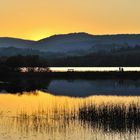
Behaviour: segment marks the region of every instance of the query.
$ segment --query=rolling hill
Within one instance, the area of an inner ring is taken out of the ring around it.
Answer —
[[[54,58],[74,56],[84,56],[88,55],[92,53],[111,53],[115,50],[117,51],[123,48],[125,49],[130,48],[135,48],[135,46],[140,46],[140,35],[131,34],[127,35],[128,34],[120,35],[93,35],[85,33],[72,33],[68,34],[56,35],[46,38],[36,41],[26,40],[14,38],[2,37],[0,39],[0,56],[11,56],[20,54],[25,55],[39,55],[45,57]]]

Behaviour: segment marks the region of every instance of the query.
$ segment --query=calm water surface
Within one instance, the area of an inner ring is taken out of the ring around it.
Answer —
[[[84,79],[67,80],[65,79],[53,79],[55,80],[51,80],[46,89],[46,91],[53,93],[56,95],[60,95],[71,96],[85,97],[95,95],[111,95],[130,96],[128,95],[133,96],[140,95],[140,80],[130,80],[108,79],[105,80],[101,79],[88,80]]]
[[[139,121],[140,105],[140,96],[100,96],[78,97],[56,96],[46,92],[38,91],[34,92],[26,92],[21,95],[20,93],[14,95],[9,93],[5,94],[1,93],[0,96],[0,140],[17,140],[21,139],[30,140],[140,140],[140,125]],[[78,92],[81,92],[80,88]]]
[[[119,67],[51,67],[49,68],[53,71],[60,71],[61,73],[61,71],[65,72],[69,70],[80,71],[119,71]],[[126,71],[140,71],[140,67],[123,67],[123,70]]]

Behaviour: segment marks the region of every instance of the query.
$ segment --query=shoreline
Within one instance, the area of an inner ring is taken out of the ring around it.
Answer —
[[[140,79],[140,72],[136,71],[132,71],[128,72],[130,71],[125,72],[127,71],[119,72],[120,71],[101,72],[97,71],[99,72],[23,72],[25,73],[21,72],[16,72],[4,73],[0,73],[0,77],[3,78],[41,78],[45,79],[43,78],[54,79],[66,79],[64,78],[69,79]]]

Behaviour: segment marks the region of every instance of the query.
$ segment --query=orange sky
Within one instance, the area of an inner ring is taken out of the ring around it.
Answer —
[[[37,40],[51,35],[56,34],[75,32],[87,32],[93,34],[109,34],[132,33],[140,33],[140,0],[0,0],[0,36],[5,36],[14,37]]]

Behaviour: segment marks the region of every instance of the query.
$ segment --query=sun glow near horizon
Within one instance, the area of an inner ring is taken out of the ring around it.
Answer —
[[[56,34],[64,34],[74,32],[86,32],[92,34],[127,34],[136,33],[136,34],[140,33],[140,27],[139,29],[140,21],[140,0],[103,0],[105,1],[97,0],[56,0],[26,0],[22,1],[16,0],[0,0],[0,20],[1,18],[0,27],[0,37],[6,36],[26,39],[37,40]]]

